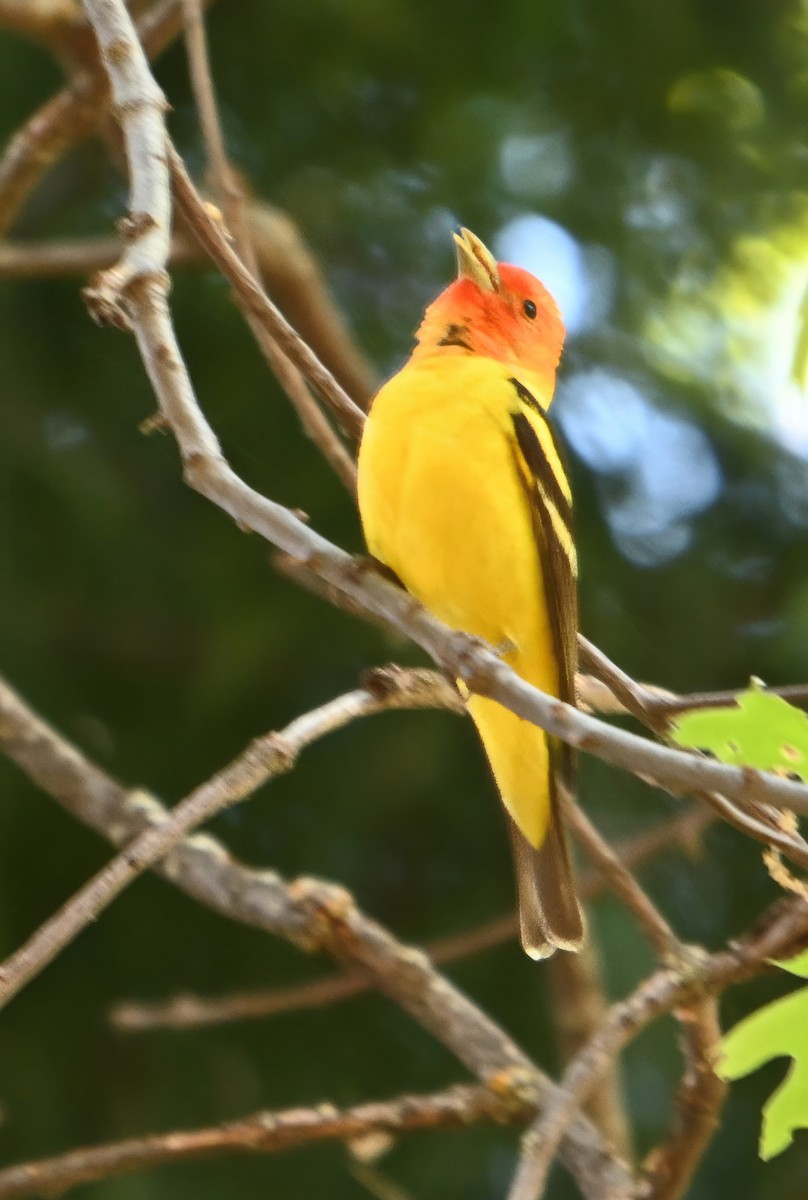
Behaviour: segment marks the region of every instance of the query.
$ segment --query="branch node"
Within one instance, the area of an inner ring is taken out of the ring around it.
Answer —
[[[131,320],[121,305],[120,288],[108,277],[116,270],[113,268],[108,271],[100,272],[93,277],[89,285],[82,290],[82,296],[92,319],[99,325],[115,327],[125,332],[130,332],[132,328]]]
[[[520,1065],[512,1065],[496,1073],[486,1081],[489,1089],[503,1104],[503,1116],[507,1114],[518,1115],[530,1110],[535,1110],[539,1095],[538,1079],[535,1073]]]
[[[298,757],[298,750],[288,737],[278,731],[255,738],[248,750],[250,757],[255,759],[257,765],[262,766],[270,759],[274,774],[284,774],[290,772],[294,767]]]
[[[127,246],[157,226],[155,218],[149,212],[132,212],[119,219],[116,223],[116,228],[122,241]]]
[[[164,270],[145,270],[132,273],[120,263],[113,267],[97,273],[83,290],[82,295],[91,317],[98,325],[110,325],[129,333],[134,328],[126,305],[129,299],[136,299],[139,289],[150,290],[154,289],[166,294],[170,287],[170,278]],[[132,226],[127,228],[126,238],[132,243],[142,236],[149,226],[146,213],[132,217]]]
[[[446,654],[440,650],[436,655],[441,666],[451,677],[458,678],[473,691],[486,691],[481,685],[489,681],[490,673],[486,671],[481,673],[480,654],[491,649],[483,639],[459,630],[453,637],[450,644],[446,648]]]
[[[372,668],[360,674],[360,684],[369,694],[379,701],[383,701],[401,692],[405,676],[410,676],[413,672],[406,672],[405,669],[396,664],[389,664],[384,666]]]
[[[168,422],[161,412],[157,411],[139,423],[138,429],[143,435],[148,436],[156,432],[162,432],[170,429]]]
[[[312,949],[331,946],[335,941],[341,941],[350,916],[357,910],[352,896],[346,889],[313,877],[303,876],[291,882],[288,889],[290,900],[304,912],[306,932],[306,946]]]

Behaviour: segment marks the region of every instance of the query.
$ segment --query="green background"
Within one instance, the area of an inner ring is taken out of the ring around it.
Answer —
[[[453,274],[450,229],[462,221],[495,247],[507,234],[540,256],[554,237],[577,316],[562,368],[557,415],[568,437],[578,513],[583,631],[635,676],[684,691],[808,677],[808,444],[802,304],[808,272],[808,17],[799,3],[565,0],[554,4],[255,0],[213,8],[208,27],[228,146],[258,195],[287,211],[311,246],[354,333],[381,377],[402,363],[423,307]],[[0,286],[0,669],[47,718],[117,777],[175,801],[259,734],[353,686],[366,666],[418,655],[297,589],[272,569],[268,547],[183,486],[172,441],[137,430],[155,406],[131,339],[89,322],[75,280]],[[113,1000],[280,985],[322,975],[324,964],[203,910],[158,879],[142,879],[0,1016],[0,1146],[8,1163],[86,1143],[230,1119],[257,1109],[378,1098],[461,1079],[460,1066],[384,999],[370,995],[333,1008],[199,1032],[120,1036],[105,1019]],[[296,771],[215,823],[215,830],[246,862],[338,880],[397,935],[416,942],[460,930],[508,909],[513,894],[508,851],[494,791],[470,726],[445,714],[389,714],[346,730],[308,752]],[[238,472],[274,499],[306,511],[317,529],[354,551],[362,545],[353,503],[304,438],[233,307],[228,287],[212,270],[176,276],[176,323],[201,400]],[[110,850],[0,760],[0,955],[17,945],[107,858]],[[643,873],[644,882],[683,938],[715,947],[744,928],[776,894],[755,849],[730,829],[712,829],[698,859],[671,853]],[[278,1156],[221,1159],[117,1179],[83,1189],[96,1197],[365,1196],[338,1144]],[[394,1148],[382,1168],[417,1200],[502,1197],[516,1159],[514,1129],[413,1135]],[[755,1157],[760,1105],[784,1064],[734,1085],[721,1130],[689,1193],[695,1200],[804,1197],[805,1141],[764,1168]],[[449,973],[547,1068],[558,1068],[543,974],[512,944],[453,966]],[[96,145],[77,152],[40,189],[14,233],[27,238],[108,231],[126,206],[126,190]],[[660,1022],[625,1054],[625,1084],[641,1151],[664,1134],[681,1065],[672,1023]],[[629,834],[677,810],[674,801],[593,763],[583,764],[581,798],[607,835]],[[0,40],[0,131],[8,136],[59,81],[46,54],[4,34]],[[630,918],[608,898],[592,913],[611,995],[623,995],[651,965]],[[180,45],[157,68],[173,107],[170,126],[194,171],[204,163]],[[722,1005],[727,1025],[784,985],[768,980],[733,992]],[[569,1180],[555,1174],[552,1197],[571,1196]]]

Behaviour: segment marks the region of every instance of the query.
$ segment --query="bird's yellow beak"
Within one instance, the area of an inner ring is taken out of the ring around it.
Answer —
[[[453,233],[456,248],[459,279],[471,279],[483,291],[500,292],[501,282],[496,261],[482,241],[466,228],[461,228],[460,233]]]

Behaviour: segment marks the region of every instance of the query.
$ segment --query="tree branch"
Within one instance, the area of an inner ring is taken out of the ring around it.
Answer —
[[[296,719],[282,731],[270,733],[253,741],[234,761],[178,804],[164,820],[147,828],[76,893],[62,908],[40,927],[24,945],[0,966],[0,1009],[52,961],[88,925],[96,920],[115,898],[142,873],[164,857],[180,839],[224,809],[245,798],[272,779],[293,769],[302,750],[313,742],[359,718],[390,709],[431,706],[436,689],[440,706],[447,704],[448,683],[421,673],[399,672],[395,677],[389,674],[386,688],[356,690]]]
[[[78,0],[0,0],[0,25],[12,31],[51,48],[58,48],[75,26],[85,24]]]
[[[220,844],[208,835],[198,834],[177,844],[157,867],[162,875],[200,902],[227,917],[284,938],[308,950],[319,949],[356,971],[396,1002],[455,1055],[480,1081],[493,1085],[506,1100],[513,1094],[544,1104],[555,1088],[502,1030],[431,966],[425,954],[402,945],[357,909],[343,889],[308,879],[289,886],[275,871],[249,869],[236,862]],[[169,815],[154,797],[143,791],[124,789],[60,737],[29,709],[10,687],[0,680],[0,746],[48,794],[81,820],[117,844],[125,844],[147,827],[162,825]],[[581,1117],[571,1127],[561,1155],[588,1200],[628,1200],[632,1184],[624,1167],[616,1161],[593,1126]],[[387,672],[380,673],[377,687],[388,687]]]
[[[305,376],[318,394],[333,412],[341,426],[357,441],[361,435],[365,414],[338,383],[266,294],[258,281],[241,260],[228,241],[218,223],[214,221],[196,189],[176,149],[169,142],[169,160],[174,198],[191,233],[233,286],[243,311],[250,312],[289,359]]]
[[[692,794],[707,804],[727,822],[757,841],[781,851],[794,862],[805,868],[808,846],[800,836],[784,829],[776,811],[757,796],[740,794],[733,797],[735,804],[728,797],[725,789],[706,787],[692,790]],[[660,691],[635,682],[599,649],[579,634],[578,641],[582,662],[599,677],[628,712],[654,732],[663,733],[669,723],[659,703],[670,698],[670,694],[660,696]],[[783,846],[783,838],[789,839],[790,845],[786,851]]]
[[[537,1200],[542,1195],[549,1170],[564,1130],[610,1063],[625,1045],[662,1013],[703,999],[705,995],[717,993],[765,968],[769,959],[792,955],[808,932],[808,904],[802,898],[774,907],[764,928],[741,940],[737,945],[712,955],[700,951],[679,963],[660,970],[642,983],[629,998],[613,1006],[608,1018],[567,1069],[552,1103],[541,1112],[524,1138],[522,1159],[507,1200]]]
[[[238,178],[227,157],[210,70],[201,0],[183,0],[186,38],[192,86],[205,144],[214,192],[221,206],[233,240],[234,248],[242,262],[255,278],[259,278],[259,269],[246,218],[246,202]],[[315,444],[352,496],[356,487],[356,467],[353,459],[339,439],[320,408],[300,370],[291,362],[253,312],[240,301],[239,293],[235,293],[236,299],[264,357],[293,405],[305,433]]]
[[[596,866],[608,885],[633,913],[658,956],[663,960],[679,948],[679,940],[670,925],[639,884],[620,857],[605,840],[577,803],[565,797],[564,810],[565,819],[587,855]]]
[[[110,1021],[118,1029],[135,1032],[162,1028],[183,1029],[238,1020],[270,1017],[290,1011],[336,1003],[368,991],[373,986],[366,976],[348,973],[288,987],[236,993],[217,997],[201,997],[183,994],[167,1001],[151,1003],[121,1002],[110,1012]],[[700,807],[661,823],[652,830],[626,839],[615,849],[626,866],[634,868],[662,853],[677,847],[693,848],[704,831],[716,818],[712,813]],[[510,912],[464,932],[427,943],[423,948],[434,965],[445,965],[513,940],[518,935],[518,922],[514,913]],[[580,893],[583,898],[596,898],[607,885],[601,873],[584,873],[580,880]]]
[[[677,1111],[673,1136],[654,1156],[654,1187],[659,1189],[653,1200],[678,1200],[691,1178],[716,1128],[727,1090],[726,1086],[713,1071],[714,1054],[721,1036],[717,1002],[713,996],[673,1008],[679,1025],[685,1058],[685,1073],[677,1094]],[[686,963],[693,959],[693,948],[684,946],[620,857],[602,837],[578,805],[567,801],[565,815],[578,840],[614,891],[634,913],[662,963]],[[611,1080],[613,1070],[604,1077]]]
[[[674,1128],[669,1140],[652,1152],[644,1165],[645,1182],[638,1190],[636,1200],[681,1200],[704,1153],[718,1126],[729,1086],[714,1071],[715,1053],[721,1037],[718,1000],[711,996],[674,1010],[682,1032],[681,1038],[686,1059],[685,1072],[677,1092]]]
[[[600,949],[591,930],[581,950],[574,954],[565,953],[553,955],[546,963],[544,968],[562,1069],[569,1063],[594,1034],[608,1014],[608,999],[604,984]],[[632,1131],[622,1084],[620,1065],[615,1061],[603,1075],[583,1109],[625,1161],[632,1162],[634,1157]]]
[[[529,1118],[535,1107],[527,1102],[506,1103],[484,1087],[458,1086],[429,1095],[404,1095],[388,1101],[365,1103],[342,1111],[329,1104],[277,1112],[262,1112],[217,1126],[187,1131],[178,1131],[79,1149],[51,1158],[21,1164],[0,1170],[0,1200],[11,1200],[34,1195],[60,1195],[78,1185],[138,1170],[226,1152],[276,1152],[328,1140],[350,1141],[376,1131],[397,1135],[417,1130],[462,1127],[483,1120],[504,1123]]]
[[[246,218],[251,243],[258,259],[258,274],[304,337],[353,399],[363,405],[377,384],[373,374],[328,291],[320,269],[293,221],[275,207],[252,199],[247,203]],[[114,237],[92,237],[49,241],[0,241],[0,279],[55,278],[92,275],[113,265],[120,254],[120,241]],[[198,267],[211,261],[198,242],[181,228],[173,234],[169,263],[172,268]]]
[[[96,130],[107,114],[109,89],[106,76],[100,68],[94,70],[86,69],[75,75],[70,83],[37,110],[11,138],[0,161],[0,238],[6,234],[29,195],[48,169],[70,149]],[[159,0],[137,23],[144,50],[150,56],[157,56],[168,46],[182,28],[181,0]]]

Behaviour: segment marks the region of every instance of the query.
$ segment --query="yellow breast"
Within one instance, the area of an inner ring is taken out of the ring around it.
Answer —
[[[545,607],[541,565],[529,503],[517,467],[511,414],[519,407],[509,372],[493,359],[452,356],[413,361],[378,392],[368,420],[359,456],[359,503],[367,543],[371,553],[395,571],[410,592],[449,625],[483,637],[497,647],[511,642],[517,649],[505,656],[521,675],[546,690],[555,691],[558,683]],[[530,380],[533,391],[541,385]]]

